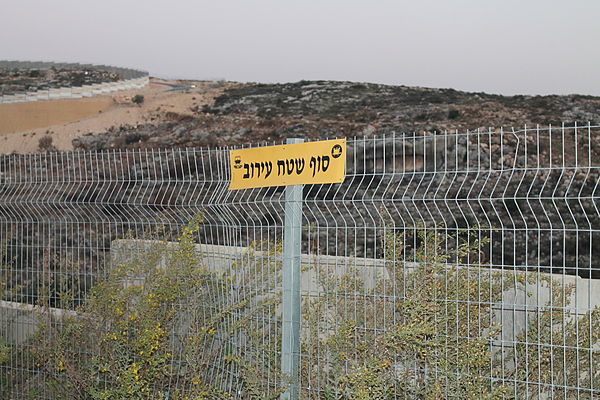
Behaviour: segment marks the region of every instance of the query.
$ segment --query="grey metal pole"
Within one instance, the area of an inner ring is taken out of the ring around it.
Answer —
[[[299,376],[300,330],[300,307],[301,301],[300,288],[301,241],[303,190],[303,185],[292,185],[285,188],[285,216],[283,258],[282,294],[283,309],[282,322],[282,338],[281,371],[284,379],[283,384],[286,389],[280,396],[280,400],[299,400]],[[288,138],[286,144],[302,143],[304,139]]]

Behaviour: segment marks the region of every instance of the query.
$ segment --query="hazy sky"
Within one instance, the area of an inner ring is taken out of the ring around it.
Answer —
[[[311,0],[294,1],[276,0],[161,0],[128,1],[121,0],[0,0],[3,19],[0,25],[0,59],[75,61],[135,67],[147,70],[154,76],[203,79],[218,78],[240,81],[278,82],[320,79],[345,80],[446,88],[507,94],[559,94],[576,93],[600,95],[600,0],[429,0],[395,1]]]

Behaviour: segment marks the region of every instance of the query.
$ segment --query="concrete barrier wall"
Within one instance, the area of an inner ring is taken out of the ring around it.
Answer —
[[[58,88],[33,92],[22,93],[11,95],[0,96],[0,104],[47,100],[90,97],[97,95],[106,94],[117,91],[137,88],[141,88],[149,84],[149,76],[148,72],[131,69],[112,66],[71,63],[40,62],[30,61],[0,61],[0,68],[15,69],[49,69],[54,67],[58,69],[91,69],[117,73],[121,75],[123,79],[116,82],[108,82],[91,85],[84,85],[80,87],[72,87]]]
[[[518,340],[518,336],[526,330],[530,322],[541,312],[557,308],[561,310],[567,321],[580,317],[590,311],[600,307],[600,280],[582,278],[577,276],[532,272],[523,272],[505,271],[510,277],[519,277],[513,285],[509,285],[501,292],[501,300],[490,308],[493,322],[499,325],[501,331],[498,339],[493,342],[493,352],[512,348]],[[327,292],[320,282],[319,273],[325,273],[328,277],[338,279],[350,274],[363,284],[363,290],[367,292],[374,289],[379,281],[390,279],[389,267],[390,263],[383,259],[353,257],[301,254],[301,295],[305,297],[313,297],[317,298]],[[239,269],[245,259],[249,257],[250,248],[201,244],[195,246],[204,266],[215,272],[221,272],[242,273]],[[115,240],[111,246],[111,260],[114,265],[127,261],[153,248],[157,242],[146,240]],[[570,292],[564,304],[559,306],[552,299],[553,291],[565,291],[568,287]],[[405,262],[402,266],[408,273],[419,265],[411,262]],[[254,257],[274,257],[259,251],[251,251]],[[481,274],[481,269],[477,267],[468,267],[475,277]],[[447,265],[448,270],[455,269],[456,265]],[[498,284],[503,278],[500,276],[496,279]],[[596,343],[594,348],[600,348],[600,343]],[[492,270],[500,274],[502,270]]]
[[[525,277],[502,290],[501,300],[492,305],[491,316],[492,322],[500,326],[500,335],[491,344],[491,351],[497,355],[508,354],[519,342],[519,336],[524,332],[539,313],[558,306],[552,303],[552,286],[557,291],[571,285],[572,291],[565,303],[559,307],[566,323],[600,306],[600,280],[586,279],[580,277],[533,272],[527,272]],[[301,295],[306,298],[323,296],[329,290],[323,286],[319,276],[323,274],[334,281],[349,273],[363,284],[363,290],[368,293],[377,288],[377,284],[381,279],[390,280],[389,263],[382,259],[315,255],[302,254],[301,259]],[[74,311],[54,308],[44,309],[30,305],[4,301],[0,301],[0,337],[10,344],[23,346],[37,331],[39,327],[50,315],[54,321],[67,317],[78,317]],[[200,244],[196,246],[201,262],[213,272],[230,272],[234,284],[253,267],[252,261],[245,262],[252,258],[268,262],[274,259],[274,255],[241,247]],[[111,243],[110,260],[112,265],[131,262],[153,250],[158,242],[147,240],[116,240]],[[123,280],[123,286],[144,284],[144,273],[136,272]],[[514,371],[516,367],[512,358],[501,356],[507,371]],[[409,271],[417,267],[415,263],[404,263],[402,267]],[[589,346],[596,352],[600,347],[600,343],[593,343]],[[277,317],[281,319],[281,306],[276,311]],[[397,363],[398,372],[403,370],[402,363]],[[166,266],[166,259],[161,259],[159,265]],[[457,267],[449,264],[448,269]],[[170,247],[176,243],[166,243]]]
[[[600,306],[600,280],[588,279],[574,276],[527,272],[528,277],[538,274],[535,284],[528,283],[526,278],[502,292],[502,300],[497,304],[492,306],[492,319],[501,326],[500,336],[493,344],[494,351],[514,346],[518,336],[527,328],[528,322],[539,312],[553,307],[551,299],[552,289],[550,283],[560,284],[560,290],[570,285],[572,291],[564,305],[560,307],[567,319],[576,318]],[[319,256],[302,254],[301,259],[301,296],[318,297],[327,291],[320,282],[319,273],[325,273],[332,278],[339,278],[350,273],[362,282],[366,291],[374,289],[380,279],[390,279],[387,261],[379,259],[331,256]],[[34,332],[38,324],[34,306],[0,301],[0,326],[4,326],[4,331],[0,333],[11,342],[22,342]],[[200,244],[196,248],[204,265],[214,272],[232,272],[234,268],[238,268],[249,255],[249,248],[240,247]],[[115,265],[126,262],[152,250],[158,242],[147,240],[114,240],[111,246],[111,263]],[[132,276],[123,282],[127,285],[144,283],[141,276]],[[75,315],[72,311],[53,309],[54,316]],[[405,263],[404,267],[409,271],[415,268],[415,263]],[[259,251],[252,251],[252,256],[261,258],[264,254]],[[169,247],[176,244],[168,243]],[[269,259],[272,255],[265,255]]]
[[[41,322],[43,313],[57,319],[61,319],[66,316],[73,317],[77,315],[75,311],[56,308],[43,308],[33,305],[7,301],[0,301],[0,336],[10,344],[22,344],[33,335],[34,335]]]

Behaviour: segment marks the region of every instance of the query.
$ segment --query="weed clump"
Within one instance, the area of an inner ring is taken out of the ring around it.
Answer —
[[[133,103],[139,106],[140,105],[144,102],[145,99],[143,95],[137,94],[132,97],[132,103]]]

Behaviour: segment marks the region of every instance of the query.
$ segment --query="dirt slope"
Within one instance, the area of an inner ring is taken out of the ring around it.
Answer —
[[[366,136],[416,132],[423,134],[457,130],[461,131],[482,129],[487,132],[488,127],[522,128],[525,123],[529,126],[547,125],[600,123],[600,98],[580,95],[558,96],[506,96],[462,92],[451,89],[441,89],[330,81],[305,81],[281,84],[251,84],[183,81],[166,81],[152,78],[152,84],[141,90],[112,96],[108,108],[78,120],[37,129],[0,136],[0,148],[3,153],[39,151],[39,139],[46,135],[52,138],[52,146],[48,149],[69,150],[75,148],[93,151],[97,150],[138,147],[147,148],[198,147],[280,141],[288,137],[302,137],[313,139],[336,137]],[[145,95],[145,101],[140,107],[131,103],[130,97],[137,93]],[[187,89],[174,91],[170,85],[178,85]]]
[[[100,96],[96,97],[83,99],[67,99],[51,101],[44,101],[6,104],[0,105],[0,134],[24,131],[56,125],[61,125],[84,119],[88,117],[102,112],[110,107],[113,103],[112,98],[105,96]]]
[[[143,123],[157,123],[174,118],[173,116],[192,115],[197,110],[213,102],[213,98],[221,94],[224,89],[234,85],[209,82],[183,82],[152,79],[150,85],[142,89],[118,92],[109,96],[98,96],[90,99],[72,100],[56,100],[31,103],[0,104],[0,152],[6,154],[15,152],[20,153],[38,152],[40,138],[47,135],[52,137],[52,145],[59,150],[72,150],[72,139],[91,133],[105,132],[114,127],[125,125],[134,127]],[[133,104],[130,99],[135,94],[142,94],[146,101],[140,106]],[[171,87],[164,84],[196,86],[184,91],[170,91]]]

